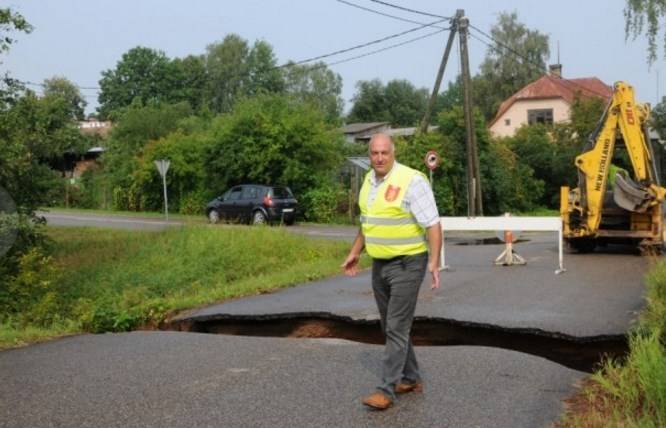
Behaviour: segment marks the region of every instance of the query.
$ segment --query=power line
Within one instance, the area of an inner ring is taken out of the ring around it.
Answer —
[[[323,64],[326,66],[332,66],[348,62],[357,59],[372,55],[378,53],[383,52],[387,50],[405,45],[434,35],[439,34],[445,31],[450,30],[450,28],[445,28],[414,38],[410,39],[400,43],[388,46],[384,48],[371,51],[367,52],[367,53],[352,57],[343,60],[332,62],[333,63]]]
[[[365,43],[353,46],[349,48],[343,49],[329,53],[306,59],[295,62],[289,62],[277,67],[280,68],[297,65],[318,60],[365,47],[399,37],[403,35],[417,31],[427,27],[431,27],[448,19],[449,18],[444,18],[430,23],[421,25],[399,33],[397,33],[378,39]]]
[[[468,26],[481,34],[490,40],[492,40],[496,45],[501,47],[507,50],[520,58],[524,61],[533,65],[541,70],[541,64],[534,62],[529,58],[525,56],[513,49],[509,46],[503,43],[471,24]],[[476,39],[480,41],[482,40]]]
[[[370,1],[390,7],[405,11],[412,13],[438,18],[446,19],[450,19],[453,17],[445,17],[443,16],[417,10],[408,8],[379,0],[370,0]]]
[[[336,0],[337,2],[345,4],[352,7],[356,8],[390,18],[401,21],[416,24],[425,24],[422,22],[416,21],[398,16],[389,14],[373,9],[362,6],[345,0]],[[433,27],[445,29],[446,28],[433,25]]]
[[[17,81],[25,85],[38,87],[42,87],[42,88],[46,87],[46,85],[42,83],[38,83],[29,81],[23,81],[19,80]],[[99,87],[93,87],[79,86],[73,83],[71,84],[78,89],[83,90],[92,90],[99,91],[102,89]]]

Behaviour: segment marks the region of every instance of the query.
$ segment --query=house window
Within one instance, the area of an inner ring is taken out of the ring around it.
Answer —
[[[510,126],[511,124],[511,119],[506,118],[504,122],[505,122],[505,126]]]
[[[553,109],[536,109],[534,110],[528,110],[528,124],[530,125],[542,123],[541,124],[553,124]]]

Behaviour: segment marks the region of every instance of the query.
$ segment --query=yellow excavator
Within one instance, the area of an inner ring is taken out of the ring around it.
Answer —
[[[567,186],[561,187],[560,200],[560,211],[563,221],[563,236],[570,246],[580,252],[591,252],[598,245],[613,243],[634,244],[643,251],[655,250],[660,251],[663,243],[663,226],[662,203],[666,197],[666,189],[660,185],[654,162],[654,155],[647,133],[647,123],[650,112],[649,105],[635,102],[633,87],[624,82],[617,82],[614,86],[613,96],[596,130],[591,135],[583,153],[576,157],[575,164],[578,170],[578,188],[571,189]],[[614,165],[624,160],[624,168]],[[620,152],[623,146],[626,151],[623,159]]]

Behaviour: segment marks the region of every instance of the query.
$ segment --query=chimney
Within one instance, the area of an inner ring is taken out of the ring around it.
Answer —
[[[561,78],[562,78],[562,65],[560,64],[553,64],[549,65],[549,74],[554,77]]]

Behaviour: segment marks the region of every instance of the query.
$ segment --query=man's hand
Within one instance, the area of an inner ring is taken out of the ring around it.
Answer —
[[[361,230],[359,229],[351,249],[347,257],[341,266],[344,273],[349,276],[355,276],[359,270],[358,265],[361,253],[364,247],[364,238]]]
[[[350,253],[341,266],[345,274],[349,276],[354,276],[358,273],[358,269],[359,255]]]
[[[429,263],[428,265],[428,269],[432,276],[431,290],[432,289],[438,289],[440,285],[440,273],[438,263],[436,264]]]
[[[432,280],[431,289],[437,289],[440,285],[440,273],[439,269],[440,259],[440,254],[442,243],[442,233],[440,223],[439,222],[427,228],[427,232],[429,245],[429,258],[428,269],[432,276]]]

